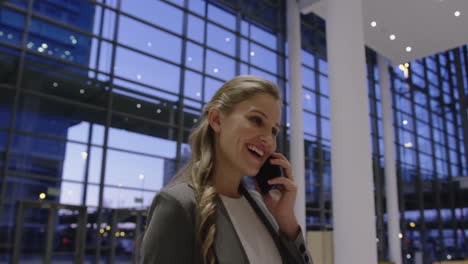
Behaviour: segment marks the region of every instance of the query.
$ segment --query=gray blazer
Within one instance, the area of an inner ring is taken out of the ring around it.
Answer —
[[[171,187],[163,189],[154,199],[148,213],[147,225],[143,237],[140,254],[140,263],[149,264],[159,263],[163,264],[168,263],[174,264],[191,263],[201,264],[202,260],[199,248],[199,244],[196,239],[196,220],[195,213],[196,208],[194,192],[190,183],[180,183]],[[214,244],[217,263],[228,264],[228,263],[243,264],[250,263],[228,214],[221,200],[217,198],[217,215],[216,219],[217,231]],[[252,189],[244,194],[251,196],[268,220],[269,224],[273,227],[283,245],[284,250],[288,256],[285,263],[312,263],[312,259],[305,245],[302,230],[295,240],[291,241],[278,231],[278,225],[266,207],[260,194]]]

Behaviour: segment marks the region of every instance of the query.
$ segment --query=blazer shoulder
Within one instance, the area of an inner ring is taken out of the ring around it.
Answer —
[[[178,183],[178,184],[168,187],[162,189],[157,196],[160,195],[172,200],[182,206],[183,209],[188,212],[194,212],[196,207],[196,203],[194,191],[192,187],[187,183]]]

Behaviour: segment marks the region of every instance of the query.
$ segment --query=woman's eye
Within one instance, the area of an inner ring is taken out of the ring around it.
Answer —
[[[257,125],[262,125],[263,122],[261,118],[259,117],[252,117],[251,120]]]
[[[273,128],[272,131],[273,136],[277,136],[278,132],[279,131],[275,128]]]

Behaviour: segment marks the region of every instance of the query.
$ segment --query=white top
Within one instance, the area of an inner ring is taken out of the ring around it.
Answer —
[[[276,246],[270,234],[251,206],[244,196],[240,198],[232,198],[222,195],[220,196],[232,222],[242,244],[250,263],[281,264],[281,258]]]

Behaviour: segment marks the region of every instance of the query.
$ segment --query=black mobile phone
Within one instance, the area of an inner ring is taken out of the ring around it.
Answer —
[[[262,194],[267,194],[270,190],[275,188],[275,186],[268,183],[268,179],[269,180],[273,178],[280,177],[282,176],[282,170],[280,166],[271,164],[270,161],[271,157],[269,157],[262,166],[259,171],[255,177],[255,179],[260,189]]]

